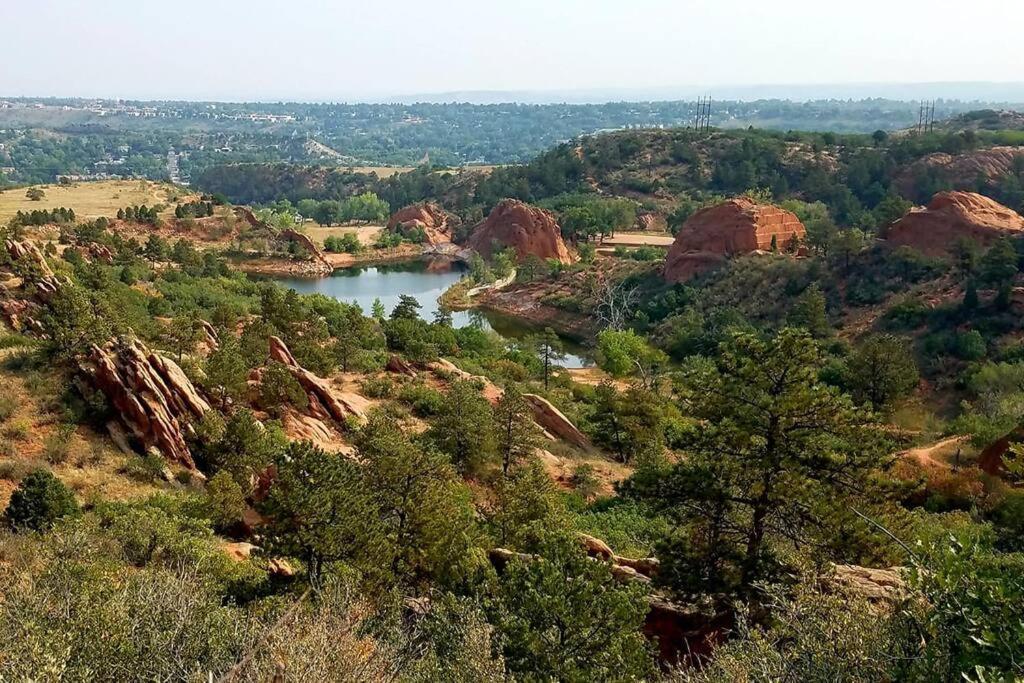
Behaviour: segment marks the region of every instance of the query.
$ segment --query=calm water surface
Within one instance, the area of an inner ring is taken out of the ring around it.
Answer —
[[[318,293],[349,303],[357,303],[367,315],[378,297],[389,314],[397,304],[401,294],[414,296],[421,304],[420,315],[427,320],[432,320],[438,309],[437,299],[447,289],[467,274],[464,264],[442,260],[432,260],[339,269],[329,276],[321,278],[274,278],[278,283],[303,294]],[[492,312],[475,310],[453,312],[453,323],[455,327],[474,325],[493,331],[507,339],[521,339],[540,330],[518,319]],[[570,340],[562,340],[567,354],[561,365],[568,368],[587,367],[593,365],[589,350]]]

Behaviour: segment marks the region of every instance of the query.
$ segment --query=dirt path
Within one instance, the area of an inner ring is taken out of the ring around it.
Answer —
[[[900,454],[904,457],[916,460],[921,466],[926,467],[948,468],[952,466],[946,459],[955,456],[956,451],[967,441],[968,436],[952,436],[929,445],[910,449]]]

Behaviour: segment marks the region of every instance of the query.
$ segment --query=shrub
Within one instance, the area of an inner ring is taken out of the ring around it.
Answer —
[[[229,528],[241,520],[246,508],[245,497],[241,487],[228,472],[222,471],[214,475],[209,481],[206,488],[206,498],[207,512],[215,528],[223,530]]]
[[[71,491],[49,471],[44,469],[37,469],[24,478],[12,495],[5,514],[8,523],[16,530],[32,530],[36,531],[50,529],[60,518],[78,513],[78,505]]]
[[[16,412],[18,403],[13,397],[8,396],[0,397],[0,422],[5,422],[11,418]]]
[[[441,411],[445,400],[443,395],[436,390],[421,383],[413,383],[405,386],[399,393],[398,398],[412,407],[414,413],[421,417],[436,415]]]
[[[373,398],[389,398],[393,396],[395,392],[395,384],[389,377],[371,377],[364,380],[361,385],[364,395]]]
[[[75,425],[71,424],[62,424],[58,426],[57,431],[47,437],[44,443],[44,455],[46,460],[52,464],[61,464],[67,460],[69,453],[71,439],[75,431]]]

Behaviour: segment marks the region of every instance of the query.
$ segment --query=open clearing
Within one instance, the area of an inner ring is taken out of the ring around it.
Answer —
[[[306,222],[302,227],[302,232],[309,236],[321,248],[328,237],[339,237],[349,234],[355,234],[363,246],[370,246],[374,244],[378,236],[386,227],[379,225],[341,226],[319,227],[314,223]]]
[[[671,235],[667,234],[632,233],[618,232],[614,236],[605,238],[601,243],[602,246],[623,246],[627,247],[636,246],[655,246],[669,248],[673,243],[675,238]]]
[[[106,181],[77,182],[69,185],[56,184],[33,186],[41,188],[46,194],[41,201],[32,201],[26,197],[27,187],[10,189],[0,192],[0,223],[7,221],[19,211],[28,211],[63,207],[73,209],[79,218],[115,217],[119,208],[145,204],[149,206],[161,203],[170,204],[173,197],[188,198],[191,194],[168,183],[161,183],[145,180],[110,180]]]

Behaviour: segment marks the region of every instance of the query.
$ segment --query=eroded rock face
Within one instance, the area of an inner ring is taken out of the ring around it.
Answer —
[[[1001,146],[982,150],[971,151],[956,155],[941,152],[928,155],[912,164],[899,174],[895,181],[896,185],[905,196],[913,196],[916,189],[917,179],[924,174],[936,176],[951,187],[976,187],[979,178],[992,182],[998,182],[1008,175],[1015,172],[1016,165],[1024,159],[1024,148]]]
[[[729,257],[760,251],[775,249],[781,252],[795,252],[799,244],[806,237],[806,230],[795,214],[779,207],[759,203],[747,197],[739,197],[697,212],[687,220],[680,230],[666,258],[664,276],[669,282],[683,282],[720,264]]]
[[[452,239],[452,229],[453,217],[435,202],[422,202],[405,207],[392,215],[387,224],[388,230],[403,233],[410,230],[422,229],[426,235],[428,244],[432,246],[450,243]]]
[[[51,278],[55,275],[48,265],[44,256],[35,243],[29,240],[5,240],[5,246],[12,261],[18,262],[26,264],[30,267],[42,278]]]
[[[668,230],[667,220],[663,215],[651,212],[644,212],[637,215],[635,227],[638,230],[664,232]]]
[[[137,339],[111,342],[102,347],[93,345],[90,356],[82,368],[94,388],[102,392],[113,406],[125,428],[144,451],[154,448],[167,459],[195,470],[195,463],[185,441],[185,434],[191,431],[191,421],[200,419],[211,407],[177,364],[171,360],[151,351]]]
[[[531,408],[535,422],[545,431],[580,448],[587,449],[591,447],[589,440],[567,417],[552,404],[542,397],[534,394],[523,394],[523,398]]]
[[[827,583],[836,588],[847,591],[874,603],[894,603],[906,594],[907,587],[903,568],[897,567],[884,569],[870,568],[854,565],[833,565],[831,573],[823,577]]]
[[[302,367],[296,360],[282,339],[273,335],[269,340],[270,358],[286,366],[298,382],[307,393],[310,404],[310,415],[320,418],[329,418],[341,423],[351,416],[361,420],[365,418],[364,410],[357,402],[334,390],[327,381]]]
[[[544,259],[554,259],[565,264],[574,263],[574,258],[562,239],[559,225],[551,213],[517,200],[506,199],[499,203],[491,212],[487,219],[475,227],[469,241],[469,247],[489,258],[495,250],[510,247],[516,251],[518,259],[522,260],[531,255]]]
[[[943,256],[951,254],[959,239],[970,240],[985,248],[1002,237],[1024,235],[1024,218],[1014,211],[991,199],[975,193],[965,192],[942,192],[935,195],[926,207],[914,208],[890,226],[886,234],[886,241],[893,246],[909,246],[929,256]]]

